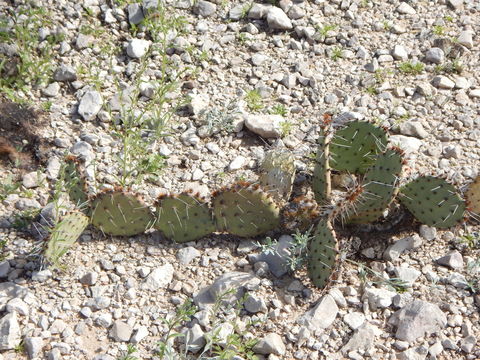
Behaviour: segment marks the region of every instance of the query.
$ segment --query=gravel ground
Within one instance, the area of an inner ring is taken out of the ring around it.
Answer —
[[[0,1],[0,15],[8,21],[0,41],[3,79],[17,76],[15,83],[2,83],[3,103],[26,101],[38,112],[19,115],[14,119],[33,128],[36,138],[36,165],[15,166],[5,161],[0,166],[4,195],[0,204],[0,240],[5,241],[0,269],[0,359],[123,359],[129,343],[135,346],[137,359],[153,359],[167,328],[164,322],[188,298],[199,307],[194,319],[184,324],[192,344],[203,345],[203,334],[219,326],[222,333],[232,333],[232,321],[240,327],[244,339],[260,339],[254,350],[260,359],[480,359],[479,284],[480,227],[471,223],[443,231],[411,224],[398,233],[360,233],[348,239],[358,240],[358,252],[351,257],[388,278],[399,278],[409,285],[396,290],[364,272],[359,264],[344,261],[339,277],[326,292],[313,287],[304,273],[285,274],[277,268],[281,258],[262,256],[255,242],[218,234],[187,245],[177,245],[153,232],[131,238],[110,238],[88,228],[57,269],[39,269],[39,263],[28,257],[39,241],[20,230],[27,215],[52,213],[48,195],[54,192],[62,157],[69,152],[86,160],[88,180],[97,179],[95,189],[111,188],[118,183],[122,142],[114,135],[119,123],[130,117],[168,120],[159,137],[150,134],[149,147],[134,151],[131,161],[143,151],[152,155],[147,178],[133,186],[150,205],[159,194],[191,188],[208,196],[210,191],[238,179],[256,180],[255,170],[269,148],[286,148],[294,152],[298,185],[307,182],[322,114],[331,113],[337,125],[356,119],[373,121],[391,128],[391,139],[407,152],[407,175],[427,173],[444,176],[461,188],[479,175],[480,139],[480,3],[475,0],[388,1],[360,0],[282,1],[271,3],[171,0],[158,12],[158,0],[132,1],[85,0],[81,1]],[[224,308],[209,320],[209,296],[230,287],[247,294],[247,302],[238,314]],[[42,52],[24,72],[15,73],[16,64],[28,64],[24,54]],[[15,133],[0,133],[11,143],[27,131],[25,126]],[[0,113],[2,132],[11,113]],[[22,183],[16,190],[7,186],[11,180]],[[28,28],[26,36],[13,29]],[[197,358],[199,353],[190,352],[187,358]],[[348,231],[339,233],[347,242]],[[292,240],[286,234],[279,243]],[[153,166],[163,160],[162,170]],[[26,45],[18,39],[30,38]]]

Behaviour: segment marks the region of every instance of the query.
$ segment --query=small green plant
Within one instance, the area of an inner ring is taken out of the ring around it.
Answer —
[[[230,132],[234,130],[233,123],[236,117],[239,112],[237,108],[237,103],[233,101],[230,101],[223,105],[224,106],[208,108],[202,111],[201,112],[198,117],[199,118],[199,122],[203,124],[207,127],[207,131],[212,133],[221,131]]]
[[[358,274],[360,279],[363,284],[381,285],[385,285],[389,288],[399,293],[405,293],[408,289],[408,285],[409,284],[398,278],[386,278],[380,273],[368,267],[364,264],[348,259],[346,261],[358,266]]]
[[[12,225],[15,229],[22,230],[27,228],[38,215],[40,213],[40,209],[28,209],[14,214],[14,220],[12,224]]]
[[[286,116],[288,112],[288,110],[284,104],[276,104],[269,110],[270,114],[278,114],[276,115]]]
[[[20,188],[21,184],[21,182],[15,181],[14,180],[13,176],[7,176],[7,177],[1,180],[0,183],[0,201],[1,201],[5,200],[8,196],[8,195],[16,193],[19,188]]]
[[[383,27],[385,31],[389,31],[390,30],[392,26],[389,21],[385,20],[383,22]]]
[[[445,15],[444,18],[445,21],[452,23],[454,21],[453,17],[449,15]]]
[[[281,136],[282,138],[287,136],[290,135],[291,132],[293,128],[293,124],[292,121],[288,120],[283,120],[285,121],[280,122],[280,128]]]
[[[368,94],[373,95],[377,95],[379,93],[376,87],[372,85],[373,86],[369,86],[365,88],[365,90]]]
[[[425,66],[423,63],[419,62],[414,62],[408,61],[410,62],[405,62],[401,63],[398,67],[399,69],[402,73],[415,75],[419,74],[424,71]]]
[[[19,344],[14,347],[14,352],[18,354],[25,354],[26,352],[25,344],[24,339],[22,339]]]
[[[258,90],[254,89],[247,92],[245,96],[245,100],[247,103],[248,108],[253,111],[258,111],[262,109],[264,107],[262,98]]]
[[[332,60],[336,61],[342,58],[343,58],[343,50],[339,47],[334,47],[332,50],[331,54],[330,56]]]
[[[446,64],[436,65],[434,69],[434,72],[440,74],[442,73],[447,74],[453,74],[451,73],[457,74],[461,74],[463,71],[463,65],[461,64],[459,60],[453,60],[453,61],[445,63]]]
[[[138,351],[137,350],[134,345],[128,343],[126,352],[116,359],[119,360],[140,360],[135,356],[133,354]]]
[[[435,25],[432,31],[435,35],[440,36],[444,35],[446,31],[445,27],[440,25]]]
[[[247,43],[249,39],[247,35],[248,34],[244,32],[240,32],[239,34],[238,32],[237,38],[238,42],[242,45],[248,44]]]
[[[327,24],[319,28],[317,25],[317,31],[319,35],[323,38],[326,38],[329,34],[329,32],[335,30],[337,27],[337,25],[331,24]]]
[[[480,248],[480,233],[476,232],[471,232],[473,233],[467,233],[463,235],[460,237],[460,241],[464,244],[470,249],[475,249]]]
[[[240,17],[242,19],[246,18],[249,12],[253,5],[253,3],[251,2],[247,3],[242,7],[242,9]]]

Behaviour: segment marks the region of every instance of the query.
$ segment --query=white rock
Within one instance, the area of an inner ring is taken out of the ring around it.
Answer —
[[[235,157],[228,166],[228,170],[231,171],[239,170],[245,166],[247,162],[247,160],[244,156],[238,155],[240,156]]]
[[[432,83],[432,85],[438,88],[443,89],[453,89],[455,85],[455,82],[448,78],[448,77],[441,75],[433,78]]]
[[[40,186],[44,181],[46,177],[46,175],[42,173],[35,171],[36,172],[31,172],[24,175],[22,179],[22,185],[26,188],[34,188]]]
[[[185,335],[186,347],[187,347],[189,352],[196,353],[205,347],[206,341],[204,337],[204,333],[200,325],[199,324],[195,324],[195,325],[186,331]]]
[[[398,266],[394,268],[394,270],[395,276],[405,283],[405,285],[410,286],[414,285],[413,284],[416,280],[421,274],[421,272],[413,268],[406,266]]]
[[[283,10],[278,7],[272,7],[268,10],[267,17],[267,22],[270,29],[277,30],[289,30],[293,28],[291,21],[288,17]]]
[[[147,277],[141,287],[145,290],[150,290],[154,291],[162,288],[166,288],[173,278],[174,270],[173,266],[169,263],[164,265],[153,270]]]
[[[358,350],[365,351],[371,349],[375,341],[376,336],[380,335],[381,331],[376,327],[367,323],[357,329],[346,345],[342,347],[341,352],[345,354],[354,351]]]
[[[473,35],[472,31],[466,30],[468,31],[462,31],[459,35],[457,39],[458,43],[470,49],[473,47]]]
[[[380,288],[369,288],[364,291],[363,299],[367,298],[371,310],[374,311],[380,308],[387,308],[392,304],[393,298],[396,294],[395,292]]]
[[[40,355],[44,345],[43,339],[40,337],[25,337],[24,341],[25,345],[25,349],[29,358],[30,359],[34,359],[38,357]]]
[[[0,320],[0,350],[9,350],[13,349],[20,343],[21,339],[21,334],[16,312],[12,312],[4,316]]]
[[[278,355],[280,356],[285,354],[286,348],[282,338],[278,334],[274,333],[269,333],[264,337],[254,346],[253,351],[257,353],[265,355],[272,354]]]
[[[138,343],[148,336],[149,334],[148,328],[145,326],[140,326],[136,331],[132,337],[130,341],[134,344],[136,344]]]
[[[460,269],[464,267],[464,263],[463,258],[461,253],[456,250],[454,250],[436,260],[438,264],[441,265],[449,267],[452,269]]]
[[[191,246],[189,246],[178,250],[177,254],[177,258],[180,264],[182,265],[186,265],[190,264],[193,260],[201,255],[201,253],[195,248]]]
[[[7,303],[6,308],[7,312],[11,313],[14,312],[18,313],[18,314],[26,316],[29,312],[29,305],[19,298],[13,298]]]
[[[396,144],[398,146],[408,154],[412,153],[416,153],[422,145],[423,144],[422,140],[412,137],[401,135],[393,135],[389,138],[392,144]]]
[[[281,124],[286,121],[281,115],[273,114],[249,114],[245,120],[245,126],[251,131],[265,138],[276,138],[280,137],[281,133]]]
[[[314,331],[321,329],[325,329],[329,327],[334,321],[338,313],[338,307],[334,299],[331,295],[327,294],[322,297],[315,306],[315,307],[308,311],[296,320],[298,324],[306,326],[309,330]]]
[[[400,45],[395,45],[394,49],[392,50],[392,54],[393,58],[397,60],[406,61],[408,58],[408,53],[404,46]]]
[[[130,340],[132,333],[132,328],[126,323],[120,320],[117,320],[113,325],[111,331],[110,330],[110,335],[115,341],[120,342],[127,342]]]
[[[127,54],[129,57],[138,59],[142,57],[146,54],[149,49],[150,45],[150,41],[141,39],[132,39],[129,43],[127,47]]]
[[[101,110],[103,104],[103,100],[101,94],[96,91],[87,91],[82,97],[79,104],[78,111],[79,115],[86,121],[90,121],[94,119],[99,111]]]
[[[407,3],[405,2],[401,2],[399,6],[396,9],[397,12],[401,14],[406,14],[411,15],[416,14],[416,10]]]
[[[346,314],[343,319],[343,320],[352,330],[356,330],[358,328],[363,324],[365,320],[365,316],[363,313],[357,312],[353,312]]]

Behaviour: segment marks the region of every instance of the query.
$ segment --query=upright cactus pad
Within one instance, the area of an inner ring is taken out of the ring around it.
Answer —
[[[376,155],[384,151],[387,144],[387,135],[386,130],[367,122],[353,121],[335,133],[330,145],[330,166],[334,169],[340,171],[345,171],[351,173],[365,173],[367,169],[375,163]]]
[[[407,184],[400,189],[401,196],[399,197],[401,202],[415,217],[419,221],[427,225],[442,228],[450,227],[454,225],[463,218],[466,207],[465,201],[459,196],[454,186],[450,184],[443,179],[430,176],[421,176]]]
[[[160,198],[156,205],[157,211],[157,220],[155,224],[155,228],[161,231],[167,237],[179,243],[187,242],[199,239],[215,231],[216,229],[215,224],[211,210],[205,200],[195,195],[188,193],[183,193],[179,195],[165,196]]]
[[[88,224],[89,222],[89,218],[80,212],[74,212],[69,214],[59,223],[55,227],[52,231],[46,245],[44,256],[45,260],[50,264],[56,265],[61,257],[65,254],[80,236]]]
[[[476,218],[478,219],[478,215],[480,215],[480,176],[478,176],[468,187],[468,188],[465,194],[468,206],[469,206],[469,210],[476,214]]]
[[[276,201],[280,203],[288,201],[292,190],[293,183],[295,176],[295,170],[294,159],[291,153],[285,150],[272,150],[267,153],[260,168],[260,172],[259,183],[265,190],[270,192]]]
[[[93,210],[91,220],[93,225],[102,231],[103,233],[115,236],[131,236],[142,233],[154,223],[154,218],[149,209],[137,195],[120,190],[115,190],[102,193],[96,196],[93,202]]]
[[[337,263],[338,251],[337,239],[334,231],[330,223],[327,219],[323,219],[318,223],[317,227],[309,244],[308,267],[308,274],[314,285],[320,288],[327,286],[334,272]]]
[[[328,132],[322,129],[321,133],[318,140],[318,145],[313,175],[312,188],[314,192],[317,203],[322,204],[329,204],[331,196],[331,181],[329,159],[329,142],[327,138]]]
[[[64,177],[65,185],[71,202],[73,202],[77,207],[82,208],[86,207],[88,203],[87,187],[85,178],[82,174],[81,167],[79,160],[74,156],[68,156],[65,158]]]
[[[392,148],[379,155],[374,165],[366,172],[362,185],[363,188],[358,197],[352,204],[353,211],[345,221],[352,223],[363,224],[377,220],[389,206],[398,192],[398,182],[402,171],[403,159],[403,152],[397,148]]]
[[[252,237],[260,235],[279,227],[280,223],[279,208],[271,196],[258,185],[253,185],[244,182],[240,182],[228,188],[221,189],[213,194],[213,209],[218,231],[225,231],[231,234],[243,237]]]

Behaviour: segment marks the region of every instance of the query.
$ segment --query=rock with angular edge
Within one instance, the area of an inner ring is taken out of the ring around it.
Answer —
[[[118,321],[115,321],[112,328],[110,332],[110,335],[115,341],[120,342],[125,342],[129,341],[132,334],[132,328],[126,323],[120,320],[116,320]]]
[[[437,259],[437,263],[444,266],[448,267],[452,269],[459,269],[463,268],[464,264],[463,258],[461,254],[461,253],[456,250],[453,250],[444,256]]]
[[[141,39],[132,39],[128,45],[127,48],[127,55],[132,58],[138,59],[144,56],[147,52],[150,46],[150,41]]]
[[[86,121],[90,121],[93,120],[101,109],[103,104],[103,100],[101,94],[96,91],[87,91],[82,97],[79,104],[78,111],[79,115]]]
[[[437,305],[419,300],[415,300],[393,314],[389,320],[389,324],[396,326],[397,328],[395,336],[398,340],[406,341],[410,343],[414,342],[417,338],[429,335],[446,327],[447,321],[445,314],[441,311]]]
[[[377,335],[381,334],[381,331],[376,327],[367,323],[357,329],[353,335],[347,343],[347,344],[342,347],[341,352],[345,354],[351,351],[361,350],[365,351],[369,349],[373,346],[375,339]]]
[[[331,295],[328,294],[323,296],[315,306],[315,307],[308,311],[303,315],[296,320],[298,324],[306,326],[309,330],[314,331],[321,329],[325,329],[329,327],[334,321],[337,315],[338,311],[338,307],[334,299]]]
[[[160,288],[166,288],[173,278],[174,269],[170,262],[164,265],[153,270],[148,276],[142,286],[143,289],[148,290],[156,290]]]
[[[289,30],[293,28],[291,21],[288,17],[283,10],[278,7],[273,7],[268,10],[267,17],[267,22],[270,29],[277,30]]]
[[[254,346],[253,351],[260,354],[266,355],[273,354],[281,356],[285,354],[286,348],[282,338],[278,334],[274,333],[269,333],[263,338]]]
[[[245,121],[245,125],[248,129],[254,133],[259,135],[265,138],[276,138],[280,137],[281,133],[281,125],[285,120],[281,115],[273,114],[251,114],[246,117]]]
[[[13,349],[20,343],[21,339],[21,334],[16,312],[12,312],[4,316],[0,320],[0,350],[9,350]]]

